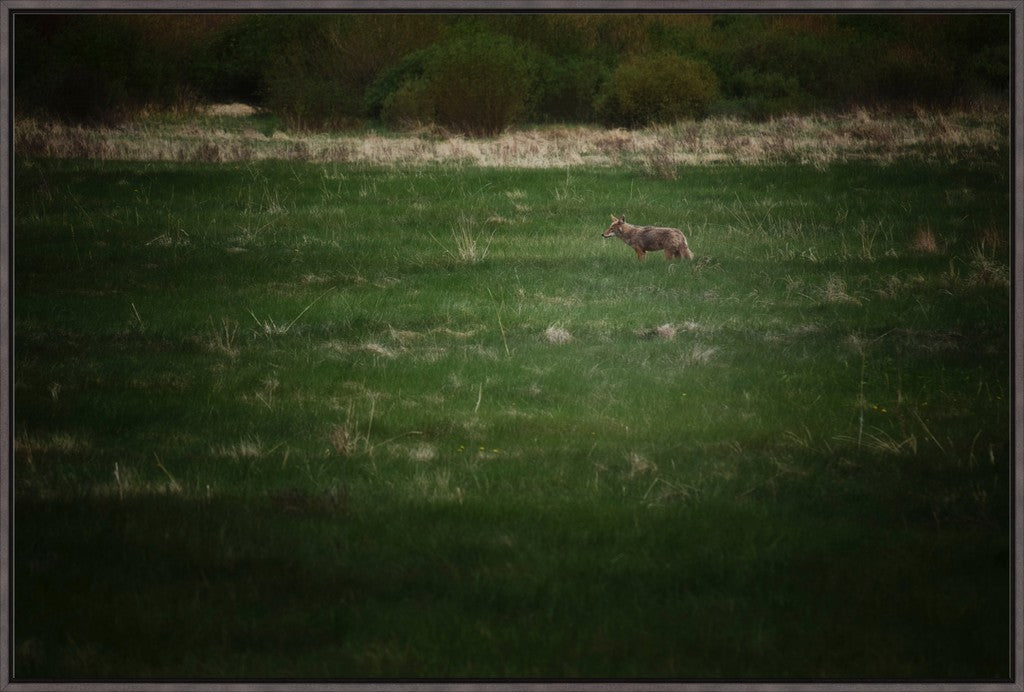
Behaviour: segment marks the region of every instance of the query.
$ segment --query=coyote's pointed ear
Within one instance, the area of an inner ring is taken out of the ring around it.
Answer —
[[[619,219],[613,214],[611,214],[611,219],[614,221],[619,221]]]

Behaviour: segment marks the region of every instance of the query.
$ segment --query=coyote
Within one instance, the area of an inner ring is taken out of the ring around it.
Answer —
[[[674,228],[646,226],[635,226],[627,223],[624,216],[618,218],[612,214],[613,223],[603,234],[603,238],[618,237],[635,250],[638,260],[644,260],[647,251],[658,250],[663,250],[666,260],[686,258],[693,259],[693,255],[682,232]]]

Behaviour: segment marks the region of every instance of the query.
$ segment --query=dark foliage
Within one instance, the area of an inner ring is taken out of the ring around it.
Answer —
[[[111,122],[130,117],[144,107],[182,107],[200,101],[241,101],[270,110],[288,126],[309,129],[346,127],[376,120],[391,126],[432,122],[465,132],[490,133],[523,122],[600,122],[630,125],[715,114],[760,118],[862,106],[907,109],[919,105],[950,107],[1008,94],[1010,69],[1010,27],[1008,14],[880,15],[807,14],[649,15],[526,14],[520,15],[15,15],[15,110],[76,121]]]
[[[661,123],[703,116],[718,95],[718,83],[714,73],[707,64],[670,53],[636,56],[620,64],[611,75],[598,99],[598,111],[608,123],[630,126],[640,126],[652,123]]]

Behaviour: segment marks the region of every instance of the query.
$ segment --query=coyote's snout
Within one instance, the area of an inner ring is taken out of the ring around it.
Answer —
[[[603,233],[603,238],[618,237],[635,250],[638,260],[644,260],[647,251],[663,250],[666,260],[686,258],[693,259],[693,255],[682,232],[674,228],[647,226],[635,226],[627,223],[624,216],[618,217],[612,215],[613,224]]]

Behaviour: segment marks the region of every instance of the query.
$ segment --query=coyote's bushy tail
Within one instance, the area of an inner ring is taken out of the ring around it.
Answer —
[[[679,256],[685,259],[690,260],[694,259],[694,254],[690,249],[685,239],[684,239],[679,250]]]

